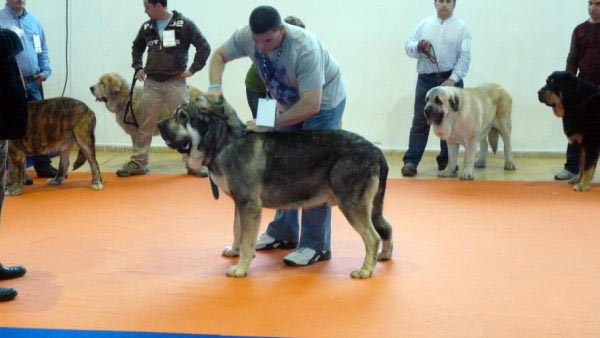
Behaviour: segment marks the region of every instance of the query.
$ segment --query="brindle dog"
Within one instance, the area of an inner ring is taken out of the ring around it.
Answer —
[[[229,268],[226,274],[231,277],[245,277],[255,253],[255,244],[259,228],[262,208],[279,208],[283,209],[304,208],[325,204],[337,205],[349,222],[362,237],[366,250],[366,256],[362,266],[350,273],[353,278],[371,278],[377,260],[391,260],[393,248],[391,227],[382,214],[388,169],[388,165],[381,150],[359,135],[346,131],[304,131],[293,133],[270,132],[266,133],[246,132],[244,126],[231,107],[222,101],[213,103],[202,97],[196,101],[178,108],[174,116],[159,123],[158,127],[168,146],[188,155],[188,165],[192,167],[207,166],[211,177],[222,190],[234,200],[235,208],[234,235],[233,245],[223,251],[223,256],[240,256],[238,264]],[[213,192],[218,198],[218,191],[213,184]],[[383,250],[378,254],[380,242]]]
[[[104,187],[95,154],[95,141],[94,130],[96,121],[94,112],[82,102],[71,98],[54,98],[45,100],[30,102],[28,106],[28,124],[25,136],[21,139],[10,140],[8,159],[10,170],[6,193],[13,196],[21,194],[23,189],[24,168],[26,156],[45,154],[56,151],[60,152],[60,161],[58,171],[55,177],[48,180],[49,185],[59,185],[66,178],[69,164],[69,157],[72,146],[76,143],[79,148],[78,156],[73,166],[73,170],[77,170],[87,159],[92,173],[92,189],[100,191]]]

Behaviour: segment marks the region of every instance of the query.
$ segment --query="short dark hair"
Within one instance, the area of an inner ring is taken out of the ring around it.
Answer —
[[[148,0],[148,4],[149,3],[153,5],[156,5],[158,3],[162,5],[162,6],[166,8],[167,6],[167,1],[169,0]]]
[[[282,22],[281,17],[277,10],[270,6],[259,6],[253,10],[250,16],[249,20],[249,24],[251,31],[255,34],[262,34],[268,31],[274,31],[282,26]]]

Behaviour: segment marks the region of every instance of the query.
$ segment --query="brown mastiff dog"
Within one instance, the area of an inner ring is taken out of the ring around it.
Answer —
[[[47,181],[49,185],[59,185],[66,178],[69,164],[69,157],[72,146],[76,143],[79,148],[78,156],[73,166],[73,170],[77,170],[87,159],[92,173],[92,189],[101,191],[104,187],[95,154],[95,141],[94,130],[96,122],[95,115],[83,102],[70,98],[55,98],[46,100],[30,102],[28,106],[28,124],[25,136],[21,139],[11,140],[9,146],[8,161],[10,170],[6,193],[13,196],[21,194],[23,187],[24,171],[26,156],[45,154],[56,151],[60,152],[60,162],[57,175]]]

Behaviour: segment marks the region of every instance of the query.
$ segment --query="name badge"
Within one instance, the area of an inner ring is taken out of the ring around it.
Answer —
[[[265,98],[259,98],[257,112],[256,125],[260,126],[269,127],[274,127],[277,105],[277,101],[273,99]]]
[[[33,40],[34,48],[36,53],[42,53],[42,47],[41,40],[39,35],[33,35]]]
[[[163,47],[167,48],[176,46],[175,30],[166,30],[164,31],[163,32]]]

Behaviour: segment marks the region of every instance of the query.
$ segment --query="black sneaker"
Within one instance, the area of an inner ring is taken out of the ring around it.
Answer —
[[[50,165],[46,166],[48,167],[36,168],[35,169],[38,178],[54,178],[57,174],[58,170]]]
[[[3,301],[9,301],[13,299],[17,296],[17,291],[13,288],[0,288],[0,302]]]
[[[25,175],[23,181],[23,185],[32,185],[33,183],[33,181],[31,177],[25,173]]]
[[[417,175],[417,169],[415,164],[408,162],[403,166],[401,170],[402,176],[407,177],[413,177]]]

